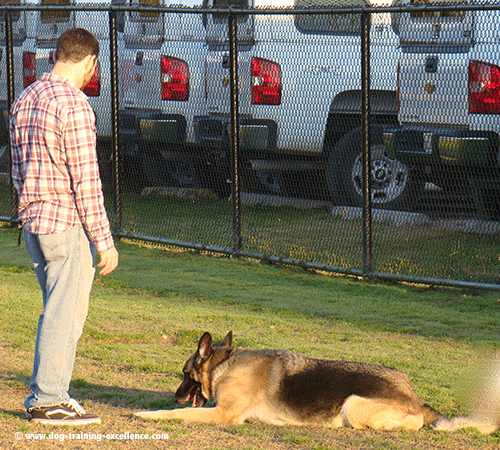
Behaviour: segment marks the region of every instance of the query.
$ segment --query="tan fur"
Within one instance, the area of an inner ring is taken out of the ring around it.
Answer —
[[[176,401],[184,403],[199,395],[204,399],[198,406],[203,405],[207,399],[217,405],[213,407],[192,407],[169,410],[135,412],[135,416],[144,419],[179,419],[190,422],[207,423],[240,424],[246,421],[256,420],[273,425],[318,425],[331,428],[348,427],[363,429],[393,430],[397,429],[418,430],[424,426],[432,425],[436,428],[453,430],[467,426],[476,426],[480,431],[489,433],[497,429],[494,425],[477,420],[456,418],[449,420],[418,397],[412,386],[409,377],[401,371],[383,366],[352,362],[316,360],[293,352],[274,350],[248,350],[232,347],[232,333],[228,334],[222,343],[213,347],[210,333],[205,333],[200,340],[197,351],[184,365],[184,378],[175,395]]]
[[[346,400],[342,408],[342,416],[344,420],[344,426],[349,426],[356,429],[361,429],[368,428],[384,430],[404,429],[411,430],[418,430],[423,427],[424,423],[423,413],[411,414],[404,405],[391,403],[385,400],[373,399],[367,399],[353,395]]]

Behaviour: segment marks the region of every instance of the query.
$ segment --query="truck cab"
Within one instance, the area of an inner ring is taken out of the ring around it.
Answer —
[[[448,10],[430,12],[421,9],[393,15],[393,23],[400,40],[402,50],[397,70],[398,82],[399,126],[384,131],[384,145],[389,155],[415,167],[420,178],[433,183],[444,190],[458,192],[472,192],[483,212],[491,217],[498,217],[500,212],[499,134],[500,130],[500,47],[496,30],[500,12],[495,10]],[[434,2],[430,4],[450,6],[453,2]],[[407,4],[420,5],[416,0]]]

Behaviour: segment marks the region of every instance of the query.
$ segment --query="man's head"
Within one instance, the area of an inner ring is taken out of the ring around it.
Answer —
[[[60,36],[55,53],[55,65],[52,71],[69,79],[78,87],[82,89],[89,83],[96,68],[99,51],[99,42],[93,34],[82,28],[73,28],[67,30]]]
[[[82,28],[73,28],[65,31],[60,37],[57,44],[56,54],[55,57],[56,61],[77,63],[80,62],[89,55],[94,56],[97,58],[99,54],[99,43],[96,37],[90,32]]]

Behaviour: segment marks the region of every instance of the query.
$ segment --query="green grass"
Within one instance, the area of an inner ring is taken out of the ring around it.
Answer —
[[[461,231],[458,227],[445,227],[441,221],[431,223],[408,225],[397,225],[391,222],[374,222],[372,234],[373,248],[373,270],[377,272],[443,279],[500,284],[500,240],[497,233],[487,234]],[[330,207],[300,208],[289,206],[243,205],[241,209],[242,249],[260,254],[347,268],[363,269],[362,237],[362,223],[360,219],[345,219],[332,215]],[[230,201],[199,198],[195,200],[165,196],[153,193],[146,195],[128,193],[123,196],[123,231],[190,243],[227,248],[232,248],[232,207]]]
[[[130,409],[173,407],[172,394],[180,380],[183,363],[204,331],[211,331],[215,340],[222,339],[227,331],[233,330],[235,345],[253,348],[285,348],[321,358],[357,360],[394,366],[409,373],[419,394],[447,416],[468,412],[459,395],[461,385],[468,380],[469,368],[479,362],[483,355],[500,349],[500,294],[493,292],[369,282],[344,277],[326,276],[295,268],[277,267],[246,260],[119,243],[120,266],[108,277],[97,277],[93,288],[89,315],[79,347],[72,388],[76,397],[92,399],[105,405]],[[14,393],[29,382],[34,335],[41,304],[39,289],[24,246],[17,248],[17,231],[0,227],[0,333],[3,345],[22,362],[19,369],[3,375]],[[291,448],[426,448],[422,442],[437,440],[440,449],[469,448],[469,441],[484,449],[500,445],[500,435],[485,437],[462,432],[451,436],[436,433],[348,434],[337,447],[324,443],[317,432],[307,429],[244,425],[221,430],[228,439],[278,441]],[[181,423],[170,423],[169,432],[179,436],[191,427]],[[456,447],[457,439],[468,442],[465,447]],[[227,443],[209,447],[231,448]],[[241,446],[253,449],[250,443]],[[333,432],[328,437],[337,439]]]
[[[500,241],[498,233],[466,232],[459,229],[460,223],[443,225],[443,221],[437,220],[431,223],[408,225],[374,221],[372,233],[373,271],[410,276],[483,283],[500,284]],[[363,269],[362,224],[361,219],[345,219],[332,215],[331,207],[299,208],[288,206],[241,205],[242,250],[264,255],[345,268]],[[194,199],[160,195],[153,192],[145,196],[125,190],[122,200],[122,231],[204,246],[233,248],[232,206],[230,201],[203,197]],[[8,189],[5,183],[0,183],[0,208],[6,216],[10,214]],[[112,193],[106,191],[106,203],[112,224],[114,220]]]

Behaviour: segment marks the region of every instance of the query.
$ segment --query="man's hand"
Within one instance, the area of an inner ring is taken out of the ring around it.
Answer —
[[[119,259],[117,250],[114,248],[107,251],[100,253],[100,262],[97,267],[102,267],[99,273],[101,275],[106,275],[112,272],[118,265],[118,259]]]

